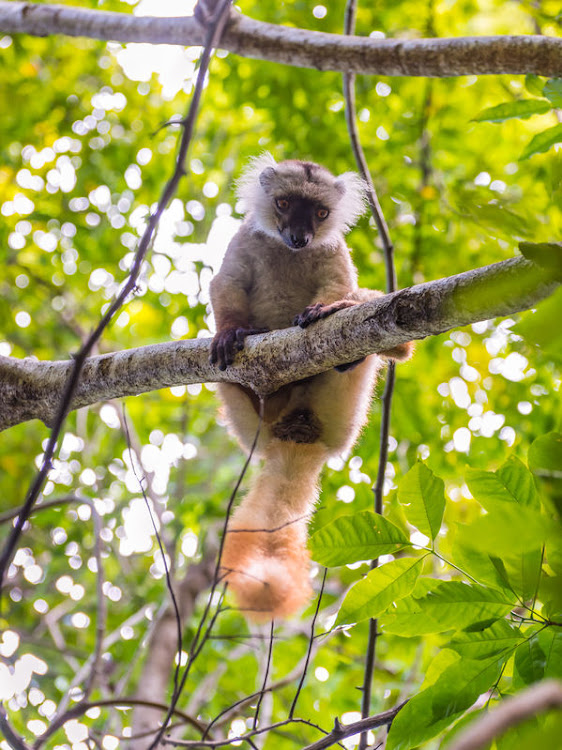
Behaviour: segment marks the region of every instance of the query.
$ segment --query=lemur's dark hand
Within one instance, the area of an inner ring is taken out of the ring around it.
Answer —
[[[298,315],[294,319],[293,324],[305,328],[311,324],[329,316],[340,310],[354,306],[358,303],[350,300],[340,300],[326,305],[320,302],[308,306]]]
[[[223,371],[234,362],[236,352],[241,351],[244,347],[244,343],[247,336],[266,332],[270,329],[264,328],[256,328],[232,327],[216,333],[211,344],[210,363],[214,365],[218,364],[219,369]]]

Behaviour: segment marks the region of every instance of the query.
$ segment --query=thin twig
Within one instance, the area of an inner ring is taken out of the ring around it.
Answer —
[[[80,504],[87,502],[85,499],[74,495],[69,495],[38,504],[34,506],[30,514],[30,516],[38,512],[51,509],[61,505],[77,503]],[[20,507],[6,511],[0,515],[0,525],[5,523],[17,517],[24,510],[24,506],[20,506]]]
[[[257,691],[236,701],[216,715],[208,725],[202,737],[203,741],[207,737],[211,729],[216,725],[222,725],[230,720],[230,715],[237,709],[253,702],[259,695],[261,691]],[[267,687],[263,692],[273,692],[286,686],[293,684],[297,677],[302,676],[302,672],[305,667],[307,658],[310,658],[310,654],[308,653],[299,663],[294,670],[279,681]]]
[[[289,719],[293,718],[297,702],[303,687],[306,677],[311,655],[312,649],[314,642],[314,636],[315,626],[319,611],[324,590],[327,573],[327,568],[324,568],[324,571],[320,590],[315,611],[311,625],[311,632],[308,645],[307,653],[304,666],[297,690],[292,703],[289,713]]]
[[[256,729],[258,725],[259,714],[261,706],[267,687],[267,683],[270,671],[274,637],[274,621],[272,618],[271,622],[269,644],[265,671],[262,688],[260,691],[253,722],[253,729]]]
[[[155,750],[162,739],[173,710],[177,703],[182,692],[193,664],[210,635],[211,630],[209,626],[203,636],[201,636],[220,578],[220,569],[227,528],[231,512],[239,489],[249,466],[257,445],[262,425],[264,410],[264,400],[260,397],[260,406],[259,419],[253,442],[245,462],[229,499],[226,511],[222,537],[220,542],[213,582],[206,606],[189,650],[189,657],[178,688],[174,692],[169,710],[160,731],[148,750]],[[211,628],[218,614],[219,607],[211,621]],[[223,7],[229,4],[225,3]]]
[[[326,735],[321,739],[307,746],[302,750],[323,750],[337,744],[346,738],[379,726],[389,725],[405,703],[376,715],[368,717],[348,725],[342,725],[337,721],[337,728],[329,732],[310,721],[297,718],[283,720],[266,727],[253,730],[241,736],[215,740],[179,740],[164,738],[163,743],[178,747],[193,748],[206,748],[213,749],[243,742],[265,733],[293,724],[299,724],[314,728]]]
[[[144,499],[147,510],[149,514],[160,552],[165,573],[166,585],[171,599],[177,626],[177,647],[178,657],[174,674],[174,693],[178,688],[178,680],[181,663],[181,656],[183,648],[182,631],[182,622],[177,599],[175,594],[168,563],[163,545],[145,489],[142,478],[138,476],[135,464],[135,457],[131,448],[129,427],[125,407],[122,408],[122,418],[125,431],[132,471],[138,483]],[[140,456],[138,460],[140,464]]]
[[[396,275],[393,257],[393,247],[389,232],[360,141],[357,124],[355,97],[355,75],[347,72],[343,77],[346,122],[353,152],[360,173],[367,186],[367,197],[379,234],[384,250],[386,273],[386,286],[387,294],[396,290]],[[375,512],[383,515],[383,494],[385,471],[387,460],[391,405],[395,379],[395,366],[391,361],[388,366],[382,408],[379,459],[377,477],[374,489]],[[369,622],[369,633],[362,696],[362,717],[366,718],[370,714],[371,696],[378,632],[376,619]],[[356,10],[356,0],[348,0],[345,11],[344,32],[347,36],[355,33]],[[365,750],[367,743],[367,736],[365,732],[360,738],[359,749]],[[376,568],[379,560],[373,560],[371,567]]]
[[[125,706],[136,706],[162,710],[163,711],[167,709],[166,705],[161,703],[128,697],[117,696],[113,698],[95,701],[81,701],[73,706],[62,716],[57,719],[52,721],[44,734],[34,743],[33,750],[38,750],[44,743],[49,738],[69,721],[80,717],[93,708]],[[203,732],[204,726],[199,720],[191,716],[180,710],[174,710],[173,714],[181,719],[185,722],[199,731]]]
[[[0,730],[8,743],[13,750],[30,750],[29,746],[24,741],[13,729],[8,721],[7,715],[4,708],[0,703]]]
[[[94,554],[96,562],[96,637],[93,658],[89,677],[87,678],[84,690],[84,698],[88,698],[93,688],[99,669],[102,657],[104,639],[107,620],[107,603],[103,589],[103,585],[105,580],[102,553],[101,554],[102,532],[102,524],[100,516],[93,502],[88,501],[86,504],[90,507],[92,515],[94,530]]]
[[[209,29],[188,114],[183,122],[183,130],[174,172],[164,189],[155,211],[150,217],[145,230],[140,240],[130,272],[120,292],[101,319],[96,328],[88,338],[74,358],[74,365],[68,376],[46,448],[41,466],[30,487],[22,509],[0,555],[0,606],[5,577],[24,526],[37,499],[51,468],[57,442],[61,432],[85,362],[92,350],[115,315],[127,298],[134,290],[145,258],[164,210],[175,193],[181,177],[186,173],[185,162],[189,145],[191,141],[206,74],[210,59],[211,51],[219,40],[227,20],[231,0],[223,0]]]
[[[98,673],[103,651],[105,646],[104,642],[107,617],[107,603],[103,588],[105,578],[104,573],[103,559],[101,551],[101,538],[102,523],[94,502],[88,499],[68,497],[60,500],[68,503],[73,502],[87,505],[91,510],[94,529],[94,554],[96,561],[96,635],[94,651],[75,675],[67,689],[58,706],[54,721],[65,712],[74,689],[86,679],[86,685],[83,689],[82,699],[86,700],[90,694]],[[46,506],[42,505],[34,507],[33,512]]]

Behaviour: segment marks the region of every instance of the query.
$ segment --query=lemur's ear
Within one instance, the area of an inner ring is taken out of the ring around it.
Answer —
[[[337,190],[341,197],[337,205],[337,210],[341,217],[344,227],[344,231],[348,231],[365,211],[367,206],[366,196],[367,186],[363,179],[357,174],[352,172],[348,172],[338,176],[333,183],[335,189]]]
[[[273,181],[276,175],[276,172],[274,168],[270,166],[265,169],[261,172],[259,176],[259,180],[260,184],[266,193],[269,193],[271,190]]]

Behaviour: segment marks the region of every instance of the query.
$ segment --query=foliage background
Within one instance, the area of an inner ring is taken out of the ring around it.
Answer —
[[[0,257],[0,354],[62,360],[77,349],[124,277],[147,213],[173,169],[177,130],[161,126],[184,113],[198,50],[181,50],[157,72],[163,48],[145,48],[130,66],[125,45],[56,37],[0,36]],[[496,124],[473,121],[482,108],[535,95],[533,78],[485,76],[438,80],[359,77],[357,86],[360,133],[395,246],[399,285],[406,286],[508,258],[516,253],[518,240],[556,241],[562,230],[562,150],[519,159],[533,135],[558,123],[554,112]],[[249,157],[266,148],[279,158],[308,158],[340,173],[354,168],[345,126],[340,74],[284,67],[219,52],[213,62],[190,158],[191,170],[168,213],[146,264],[139,292],[104,335],[100,352],[211,333],[207,285],[239,217],[232,183]],[[430,338],[418,345],[414,360],[398,368],[385,499],[389,519],[404,525],[404,510],[397,500],[396,483],[420,457],[446,484],[445,532],[480,515],[464,478],[469,469],[495,470],[512,455],[526,462],[530,444],[538,437],[561,428],[560,351],[540,349],[518,334],[516,320],[501,320]],[[93,501],[103,517],[103,550],[109,611],[108,630],[117,636],[104,657],[105,673],[95,695],[131,694],[142,667],[139,645],[166,596],[162,563],[131,466],[118,404],[100,404],[68,416],[68,432],[44,493],[49,500],[70,495]],[[3,694],[16,727],[27,736],[41,731],[94,646],[94,536],[88,505],[77,503],[42,512],[29,525],[12,569],[9,598],[5,604],[3,653],[8,666],[30,653],[41,660],[15,692]],[[125,407],[165,540],[173,551],[179,575],[217,533],[243,457],[217,417],[212,385],[173,389],[126,400]],[[463,3],[398,1],[361,6],[356,33],[407,37],[519,33],[559,34],[558,4],[468,0]],[[226,637],[210,642],[192,677],[194,687],[214,674],[213,690],[203,699],[196,689],[190,700],[205,720],[259,685],[265,646],[242,637],[249,628],[235,611],[220,616],[216,632]],[[316,721],[358,710],[367,627],[366,622],[332,636],[319,651],[299,702],[299,714]],[[369,426],[352,455],[329,464],[314,529],[341,515],[371,508],[378,456],[379,392]],[[374,712],[415,692],[442,643],[439,635],[406,638],[387,633],[379,640]],[[5,510],[21,505],[48,432],[40,423],[26,423],[3,434],[0,443],[0,490]],[[306,2],[266,4],[243,0],[242,12],[265,21],[340,33],[345,3],[338,0],[325,7]],[[363,287],[384,288],[384,262],[372,222],[364,217],[348,239]],[[280,628],[272,662],[274,681],[290,671],[306,651],[308,631],[296,621]],[[319,629],[328,630],[344,588],[368,571],[367,563],[329,570]],[[106,736],[118,737],[129,724],[126,712],[96,712],[79,722]],[[277,692],[271,715],[286,714],[294,693],[294,684]],[[80,729],[59,734],[59,747],[88,748]],[[83,2],[86,6],[128,11],[133,3]],[[269,747],[295,747],[293,739],[276,736]],[[293,731],[302,746],[313,735],[301,728]],[[450,576],[451,571],[433,564],[434,574]],[[559,489],[550,485],[551,499],[560,501]],[[154,4],[144,3],[145,12],[158,12]],[[448,550],[449,533],[439,542]]]

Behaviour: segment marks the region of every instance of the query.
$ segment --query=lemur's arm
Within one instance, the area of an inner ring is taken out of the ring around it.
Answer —
[[[230,243],[220,271],[211,281],[210,294],[217,329],[211,345],[210,363],[218,364],[220,371],[233,364],[236,352],[243,348],[245,338],[249,335],[263,332],[267,329],[250,326],[251,314],[248,293],[252,283],[252,271],[250,259],[245,256],[238,233]]]

